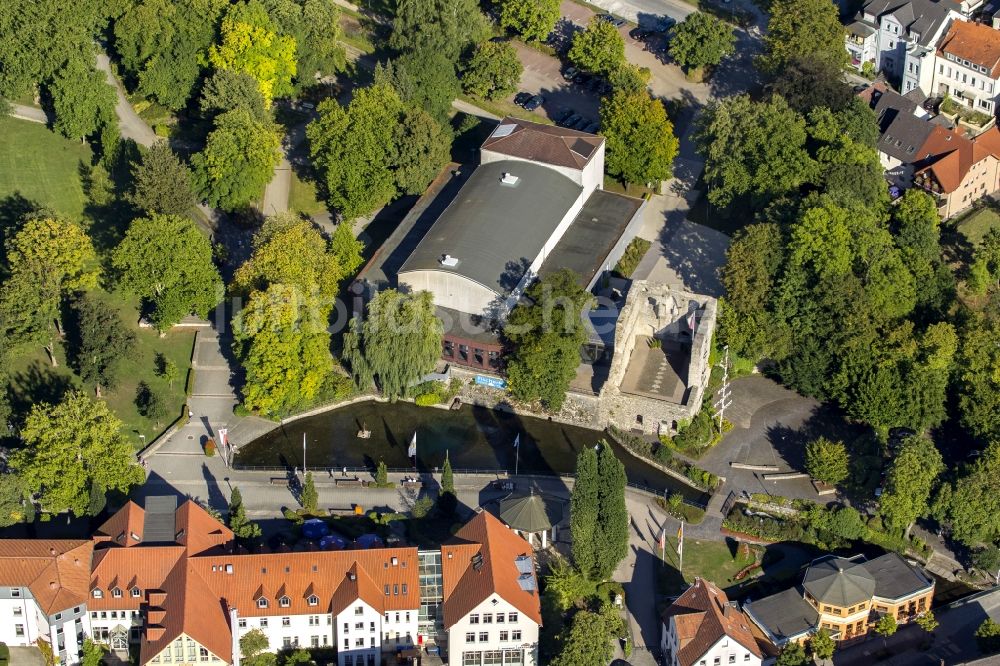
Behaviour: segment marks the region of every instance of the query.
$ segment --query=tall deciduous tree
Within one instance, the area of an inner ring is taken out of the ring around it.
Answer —
[[[402,396],[407,386],[433,370],[441,354],[442,324],[435,314],[432,296],[429,292],[402,293],[392,288],[381,292],[369,303],[366,318],[353,320],[349,331],[345,333],[343,358],[350,364],[356,383],[362,388],[368,388],[376,381],[384,396],[393,399]]]
[[[408,194],[419,194],[424,192],[429,184],[438,174],[450,158],[451,138],[450,133],[423,109],[405,109],[393,137],[389,159],[392,166],[395,184],[399,191]]]
[[[270,119],[270,111],[266,105],[264,97],[256,80],[250,75],[244,72],[227,69],[216,70],[206,81],[201,94],[200,107],[203,115],[210,118],[235,109],[243,109],[249,112],[255,119],[264,122]]]
[[[76,300],[73,306],[76,320],[75,333],[78,338],[75,351],[75,362],[81,378],[84,382],[95,385],[97,397],[101,397],[101,388],[114,388],[117,383],[120,363],[133,355],[136,338],[135,333],[123,322],[118,310],[97,296],[89,294],[85,294]]]
[[[849,471],[849,458],[846,448],[842,442],[833,441],[823,437],[819,437],[808,444],[806,448],[806,469],[811,477],[830,485],[837,485],[847,478]]]
[[[923,437],[911,437],[903,442],[893,462],[886,480],[886,487],[879,503],[879,511],[885,521],[897,530],[905,530],[919,517],[927,513],[930,495],[935,481],[945,467],[939,452],[932,441]]]
[[[579,350],[587,336],[580,316],[591,296],[578,284],[578,276],[568,269],[562,269],[531,286],[525,293],[531,304],[521,304],[513,310],[504,328],[504,334],[515,347],[508,363],[508,379],[510,391],[518,400],[529,401],[540,400],[545,408],[556,412],[561,408],[566,392],[580,362]]]
[[[820,0],[773,0],[767,32],[764,38],[765,52],[760,58],[760,66],[771,73],[779,74],[789,62],[799,59],[808,59],[841,69],[847,62],[847,52],[844,46],[845,29],[839,19],[837,5]]]
[[[514,47],[508,42],[487,41],[479,45],[464,68],[462,79],[462,86],[467,93],[484,99],[493,100],[505,97],[515,91],[523,72],[523,66]]]
[[[452,110],[452,103],[462,89],[458,78],[456,64],[443,53],[424,48],[406,52],[395,62],[410,80],[411,84],[408,91],[396,89],[405,105],[421,108],[442,125],[447,124]]]
[[[342,43],[343,33],[339,19],[341,10],[333,0],[263,0],[269,15],[275,22],[279,33],[292,37],[296,44],[297,73],[296,88],[301,89],[315,84],[317,75],[329,75],[344,70],[346,63],[346,53]]]
[[[573,560],[577,568],[586,575],[590,575],[597,566],[597,548],[600,487],[598,475],[598,455],[592,447],[583,447],[577,456],[576,473],[570,504],[571,512],[570,527],[571,531]]]
[[[173,216],[154,216],[134,220],[121,244],[112,252],[112,264],[119,273],[123,285],[152,307],[151,318],[160,330],[165,330],[189,314],[205,315],[217,304],[222,288],[221,277],[212,262],[212,250],[209,240],[198,230],[190,219]]]
[[[814,657],[821,660],[826,660],[832,658],[836,645],[826,629],[821,629],[809,639],[809,650]]]
[[[476,0],[400,0],[397,4],[389,42],[390,47],[400,52],[406,52],[424,49],[445,55],[452,63],[456,62],[467,47],[482,40],[489,32],[488,21],[482,13]]]
[[[98,276],[97,258],[92,242],[85,230],[75,222],[57,217],[39,217],[28,220],[9,242],[6,249],[10,274],[29,273],[40,279],[42,273],[64,293],[84,290],[96,287]]]
[[[180,160],[165,141],[155,143],[140,159],[132,164],[133,188],[127,199],[148,214],[186,215],[196,204],[190,170]]]
[[[574,65],[586,71],[601,75],[607,75],[619,67],[625,62],[624,48],[624,39],[613,24],[595,16],[590,21],[586,29],[575,36],[567,56]]]
[[[111,130],[109,145],[101,145],[102,152],[109,155],[118,139],[116,108],[117,99],[116,94],[107,81],[104,73],[96,70],[81,58],[73,58],[66,63],[65,67],[56,73],[49,87],[55,114],[54,129],[69,138],[80,140],[96,135],[106,127]]]
[[[455,494],[454,478],[449,454],[446,450],[446,457],[443,465],[441,479],[441,492]]]
[[[712,15],[702,12],[693,12],[673,28],[673,36],[668,44],[671,57],[682,66],[689,69],[718,65],[725,57],[735,52],[735,36],[731,26]]]
[[[605,618],[598,614],[584,610],[578,612],[574,617],[572,626],[559,654],[550,662],[552,666],[603,666],[611,661],[613,655],[611,638]]]
[[[8,471],[0,474],[0,527],[7,527],[23,521],[25,516],[25,486],[21,479],[16,473]]]
[[[679,143],[673,132],[673,127],[661,102],[644,90],[634,93],[618,91],[601,101],[601,132],[606,137],[607,147],[606,171],[628,183],[644,183],[661,181],[671,177],[672,163],[678,152]]]
[[[228,210],[233,210],[246,206],[261,196],[267,183],[272,179],[274,169],[280,159],[279,150],[280,138],[272,122],[257,119],[246,109],[238,108],[219,116],[203,151],[194,155],[191,160],[195,178],[195,184],[202,197],[211,205]]]
[[[217,69],[226,69],[247,73],[257,81],[266,106],[269,107],[273,98],[288,95],[293,91],[292,80],[296,76],[295,38],[277,34],[277,27],[259,0],[249,0],[231,5],[222,20],[220,30],[220,42],[209,49],[209,62]]]
[[[610,446],[606,442],[602,442],[598,456],[598,514],[597,529],[598,533],[595,543],[596,564],[594,574],[598,579],[606,579],[613,574],[618,564],[628,554],[628,544],[629,516],[625,501],[624,490],[626,483],[626,476],[623,464],[618,460]]]
[[[553,30],[561,14],[559,0],[500,0],[500,24],[504,29],[513,31],[528,41],[544,41]]]
[[[726,263],[722,270],[722,280],[726,293],[719,319],[720,335],[737,355],[752,359],[763,358],[774,351],[776,339],[772,325],[771,301],[784,259],[784,242],[780,225],[763,223],[746,226],[736,234],[726,254]]]
[[[110,490],[127,491],[144,480],[144,472],[136,463],[132,447],[125,435],[124,426],[104,402],[92,400],[81,392],[70,392],[59,405],[38,404],[34,406],[21,431],[26,446],[12,454],[11,464],[18,472],[31,492],[40,493],[43,508],[51,512],[71,511],[78,516],[85,515],[89,502],[89,485],[96,483]]]
[[[958,362],[958,372],[960,380],[959,404],[962,423],[974,434],[985,439],[993,440],[1000,439],[1000,421],[995,417],[1000,411],[1000,378],[997,371],[1000,366],[1000,348],[995,344],[1000,337],[1000,317],[985,313],[973,313],[963,327]]]
[[[988,446],[981,456],[962,474],[953,481],[943,485],[938,495],[935,514],[944,508],[944,516],[938,516],[951,525],[952,534],[956,540],[971,547],[983,543],[991,543],[1000,536],[1000,442],[994,442]],[[946,497],[945,507],[940,506],[942,497]]]
[[[392,142],[403,106],[396,92],[386,85],[376,85],[357,90],[347,109],[332,101],[323,102],[319,107],[320,117],[309,125],[306,130],[312,157],[324,177],[330,203],[348,220],[369,213],[388,202],[395,193],[394,175],[391,168]]]
[[[265,290],[252,292],[246,307],[233,321],[234,347],[246,373],[246,380],[243,390],[243,406],[269,416],[287,413],[317,398],[332,380],[334,362],[330,352],[330,336],[327,325],[330,306],[315,291],[305,292],[291,285],[275,283]]]
[[[805,652],[805,649],[802,643],[790,641],[781,649],[776,662],[777,666],[806,666],[809,662]]]

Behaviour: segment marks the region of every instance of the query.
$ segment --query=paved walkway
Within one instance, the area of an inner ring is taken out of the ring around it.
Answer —
[[[47,116],[43,110],[36,107],[11,103],[11,116],[20,119],[43,124],[48,124],[48,120]]]
[[[149,126],[141,119],[125,96],[123,88],[115,76],[108,57],[104,52],[98,52],[96,64],[98,69],[105,72],[108,83],[114,87],[117,96],[116,111],[119,121],[121,136],[133,140],[137,143],[148,148],[154,144],[159,139]]]

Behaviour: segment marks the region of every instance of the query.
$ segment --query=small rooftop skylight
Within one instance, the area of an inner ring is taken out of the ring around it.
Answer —
[[[517,126],[513,124],[500,124],[494,131],[491,136],[493,138],[499,138],[508,136],[515,130]]]

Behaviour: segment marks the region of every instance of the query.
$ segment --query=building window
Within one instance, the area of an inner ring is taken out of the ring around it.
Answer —
[[[721,657],[717,656],[715,656],[713,662],[714,666],[719,666],[721,663]]]
[[[99,599],[103,597],[103,593],[101,589],[96,589],[94,590],[93,591],[93,597]]]
[[[15,624],[14,626],[15,632],[15,636],[19,637],[23,637],[25,633],[23,624]]]
[[[268,604],[267,599],[262,597],[257,600],[257,604],[259,608],[267,608]]]
[[[122,591],[118,588],[114,588],[112,591],[112,596],[115,598],[121,598],[122,596]]]
[[[245,618],[239,618],[238,621],[238,627],[240,628],[244,628],[248,625]]]
[[[399,594],[399,585],[394,583],[393,588],[393,592],[394,596],[398,596]]]
[[[349,639],[345,638],[344,641],[344,648],[345,650],[349,649],[350,645],[349,643]]]
[[[10,593],[11,597],[13,598],[17,598],[21,597],[21,592],[20,588],[11,588]]]
[[[357,606],[355,609],[355,615],[362,615],[364,611],[364,610],[363,606]]]
[[[491,624],[493,620],[493,616],[492,613],[484,613],[482,616],[482,623],[485,624]]]
[[[279,600],[279,606],[282,607],[286,608],[290,606],[290,599],[286,596],[282,596]]]
[[[314,606],[318,605],[318,597],[314,595],[310,595],[307,600],[309,606]]]
[[[480,619],[479,614],[471,614],[469,617],[469,623],[472,624],[479,624]]]
[[[286,648],[290,648],[292,643],[291,638],[286,636],[287,637],[283,637],[283,647]]]
[[[402,592],[403,595],[407,595],[408,591],[407,583],[403,583],[401,586]]]
[[[749,653],[745,653],[744,658],[744,662],[749,662],[751,659],[751,657]]]
[[[385,596],[390,596],[390,586],[387,582],[384,586],[384,592]]]
[[[139,598],[141,593],[139,588],[138,587],[134,587],[131,591],[131,596],[134,598]]]
[[[361,648],[365,647],[364,646],[364,637],[355,639],[355,646]]]
[[[499,650],[487,651],[483,654],[484,661],[483,662],[484,666],[500,666],[503,662],[503,652]]]
[[[484,643],[488,642],[488,633],[486,632],[479,632],[479,642]]]
[[[463,652],[462,665],[465,666],[480,666],[482,659],[482,653],[478,651],[473,652]]]
[[[319,636],[317,635],[313,635],[310,639],[311,647],[316,648],[320,647],[319,646]]]
[[[516,623],[518,620],[518,613],[514,612],[512,612],[508,614],[508,622],[511,623]]]
[[[318,626],[319,624],[319,616],[309,616],[309,625],[312,626]]]
[[[511,640],[516,641],[520,641],[522,636],[522,632],[519,630],[513,630],[511,636]]]
[[[732,664],[736,663],[736,655],[734,654],[730,654],[729,656],[728,663]]]
[[[260,627],[263,628],[267,628],[268,626],[268,618],[263,618],[263,616],[260,620]]]
[[[22,616],[23,613],[23,609],[19,606],[18,606],[13,609],[13,612],[14,616],[18,617]]]
[[[364,623],[363,621],[361,622],[356,622],[354,626],[355,629],[363,631],[364,629]]]
[[[509,639],[509,632],[507,631],[501,631],[499,634],[499,639],[501,642],[508,641]]]
[[[499,625],[500,624],[504,623],[506,617],[504,613],[498,613],[496,617],[496,621]]]
[[[289,627],[290,625],[290,617],[283,617],[282,620],[282,626],[285,627]]]
[[[468,643],[475,643],[475,636],[476,636],[474,632],[467,632],[465,635],[465,642]]]

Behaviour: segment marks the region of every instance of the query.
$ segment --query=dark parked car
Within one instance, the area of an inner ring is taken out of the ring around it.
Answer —
[[[636,27],[629,32],[629,36],[633,39],[637,41],[643,41],[653,34],[653,32],[649,30],[644,28]]]
[[[591,121],[584,117],[582,117],[573,124],[570,128],[578,130],[581,130],[588,125]]]
[[[528,111],[533,111],[540,107],[544,102],[544,97],[539,95],[535,95],[528,100],[523,106],[524,109]]]
[[[580,85],[584,84],[591,78],[588,74],[580,72],[575,76],[573,78],[573,82]]]
[[[665,16],[658,22],[656,30],[659,32],[666,32],[670,30],[676,24],[676,20],[669,16]]]
[[[578,69],[572,66],[570,66],[563,71],[562,75],[565,80],[571,81],[580,73]]]
[[[514,98],[514,103],[519,106],[524,106],[528,101],[532,99],[533,95],[530,93],[522,91],[518,93]]]
[[[582,119],[580,116],[575,113],[564,119],[558,124],[563,127],[570,128],[574,126],[578,122]]]
[[[557,125],[560,125],[570,118],[575,114],[572,109],[568,109],[557,115],[556,120]]]
[[[598,16],[599,19],[607,22],[617,27],[623,26],[626,22],[625,20],[614,16],[610,14],[603,14]]]
[[[581,130],[582,131],[593,134],[598,132],[600,125],[596,122],[591,123]]]

